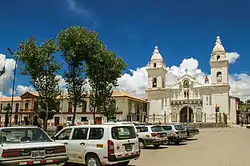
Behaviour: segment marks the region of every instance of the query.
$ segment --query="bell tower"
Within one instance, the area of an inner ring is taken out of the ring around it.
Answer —
[[[148,90],[150,89],[154,89],[165,88],[166,84],[166,77],[167,71],[166,66],[161,55],[159,51],[158,46],[155,46],[153,54],[150,61],[147,66],[148,78]]]
[[[227,59],[225,50],[222,44],[219,36],[217,36],[216,42],[212,52],[210,60],[211,74],[211,84],[214,85],[222,85],[222,84],[226,85],[229,83],[228,76],[228,70],[229,64]]]

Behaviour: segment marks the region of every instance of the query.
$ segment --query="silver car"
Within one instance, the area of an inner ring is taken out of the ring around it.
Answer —
[[[152,145],[156,148],[159,148],[160,145],[163,145],[167,143],[168,142],[167,133],[162,127],[163,126],[155,125],[142,125],[140,126],[136,126],[138,136],[139,140],[139,144],[141,149],[145,148],[145,146]]]
[[[186,140],[187,138],[187,134],[185,130],[182,125],[178,124],[171,124],[169,125],[165,125],[161,126],[163,127],[165,131],[167,131],[168,142],[170,143],[174,142],[175,144],[179,144],[179,142],[182,142]]]

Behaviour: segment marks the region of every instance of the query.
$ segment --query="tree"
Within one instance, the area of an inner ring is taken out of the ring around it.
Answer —
[[[100,47],[99,52],[100,53],[96,54],[89,58],[89,59],[86,63],[86,74],[89,80],[90,85],[92,90],[92,92],[90,95],[90,109],[93,113],[94,121],[94,123],[96,123],[95,118],[96,109],[98,111],[108,119],[114,115],[116,111],[115,106],[115,100],[112,99],[112,93],[113,93],[112,89],[117,86],[118,86],[117,81],[118,78],[122,75],[122,71],[126,68],[126,64],[125,63],[122,59],[118,57],[112,52],[108,50],[104,47]]]
[[[114,98],[110,97],[111,98],[107,98],[105,102],[104,100],[103,106],[100,110],[100,112],[103,116],[107,117],[106,118],[108,122],[111,118],[113,118],[116,113],[117,109],[116,108],[116,100]]]
[[[11,108],[10,104],[7,104],[7,105],[3,107],[3,109],[5,112],[5,122],[4,127],[7,127],[9,123],[9,115]]]
[[[84,87],[85,83],[84,65],[91,55],[96,53],[100,42],[96,33],[89,31],[85,28],[79,27],[71,27],[65,30],[64,30],[58,34],[59,47],[61,52],[62,52],[62,56],[67,65],[67,69],[64,73],[64,78],[66,82],[66,87],[68,92],[69,100],[73,105],[74,109],[72,121],[72,125],[74,125],[76,113],[77,106],[81,106],[83,102],[86,95]]]
[[[58,72],[60,69],[60,65],[56,62],[54,54],[58,51],[57,46],[54,40],[49,40],[45,42],[39,46],[37,46],[35,38],[32,37],[25,42],[21,42],[19,48],[15,54],[17,58],[21,63],[20,73],[24,75],[29,75],[31,78],[31,83],[39,94],[38,103],[40,107],[39,112],[40,117],[44,120],[44,130],[47,130],[47,122],[49,118],[54,117],[48,115],[54,114],[55,108],[59,108],[58,104],[59,104],[58,98],[57,98],[60,93],[59,86],[59,80],[57,76]]]

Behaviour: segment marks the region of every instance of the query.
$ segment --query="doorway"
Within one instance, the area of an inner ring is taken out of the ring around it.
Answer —
[[[180,122],[183,123],[187,123],[189,122],[193,123],[194,121],[194,116],[193,111],[191,107],[185,106],[187,107],[183,107],[180,112]]]

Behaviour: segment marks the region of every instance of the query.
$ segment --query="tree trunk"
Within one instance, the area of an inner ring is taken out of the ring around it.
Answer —
[[[74,109],[72,121],[72,125],[74,126],[76,115],[77,103],[74,102],[73,107],[74,105]]]
[[[93,116],[94,124],[96,124],[96,115],[95,117],[96,113],[96,105],[93,110]]]
[[[46,100],[46,109],[44,121],[43,128],[44,131],[47,131],[47,127],[48,117],[49,109],[48,108],[48,104]]]

